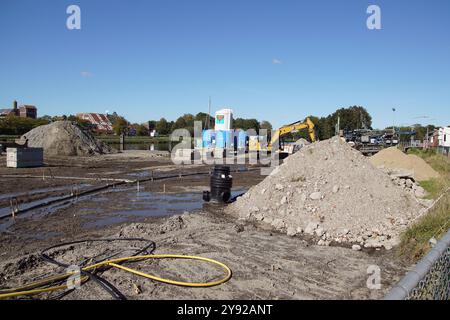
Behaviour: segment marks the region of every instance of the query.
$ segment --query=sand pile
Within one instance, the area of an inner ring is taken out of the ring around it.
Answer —
[[[415,155],[408,155],[404,153],[396,147],[390,147],[382,150],[370,158],[371,163],[376,166],[382,168],[393,170],[407,170],[411,172],[416,180],[422,181],[440,177],[438,172],[437,172],[421,158]]]
[[[48,156],[87,156],[91,155],[108,153],[112,151],[107,145],[97,139],[89,133],[84,131],[77,125],[69,121],[57,121],[50,124],[37,127],[28,132],[21,137],[21,139],[28,139],[28,147],[38,147],[44,149],[44,154]]]
[[[359,152],[338,138],[335,138],[306,146],[290,157],[269,176],[228,207],[229,212],[243,219],[261,221],[292,236],[301,233],[310,235],[317,239],[319,245],[328,245],[332,242],[354,244],[354,249],[358,250],[361,246],[370,247],[383,247],[389,248],[398,243],[399,234],[413,218],[419,214],[423,208],[410,192],[406,192],[385,173],[377,169]]]

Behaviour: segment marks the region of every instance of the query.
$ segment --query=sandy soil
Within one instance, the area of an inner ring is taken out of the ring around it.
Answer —
[[[390,147],[382,150],[370,158],[370,160],[374,166],[380,167],[388,169],[404,171],[410,171],[413,175],[415,179],[419,181],[423,181],[439,177],[439,173],[435,170],[421,158],[416,155],[408,154],[403,153],[402,151],[395,147]]]
[[[157,248],[155,253],[195,254],[216,259],[225,263],[233,270],[233,277],[228,283],[212,288],[199,289],[185,288],[162,284],[117,270],[107,270],[103,275],[130,299],[352,299],[381,298],[387,291],[404,273],[406,268],[395,256],[395,251],[374,250],[357,252],[345,247],[320,247],[312,244],[307,238],[291,237],[252,223],[240,221],[223,213],[223,207],[202,203],[201,193],[209,184],[207,174],[189,177],[142,183],[138,193],[135,185],[126,185],[81,199],[19,216],[0,233],[0,287],[10,287],[64,271],[38,259],[38,252],[48,246],[77,239],[115,237],[142,237],[155,241]],[[53,159],[47,163],[57,175],[125,178],[148,177],[149,169],[159,174],[178,172],[179,168],[172,167],[168,159],[149,157],[144,153],[131,159],[123,155],[84,159]],[[155,261],[129,265],[154,274],[191,281],[218,279],[221,274],[220,270],[194,261]],[[14,192],[27,193],[37,189],[64,187],[67,181],[50,179],[46,180],[29,178],[18,180],[26,182],[2,188],[1,194]],[[60,252],[62,261],[78,263],[88,257],[97,255],[111,250],[111,243],[83,246]],[[233,189],[236,195],[262,180],[258,171],[233,172]],[[64,298],[70,299],[110,299],[109,295],[92,282],[87,283]],[[382,290],[369,290],[366,285],[368,265],[381,266]],[[6,174],[42,174],[42,168],[13,170],[5,168],[0,163],[0,183],[4,186],[15,179],[1,177]],[[130,245],[117,245],[115,249],[125,254]],[[183,170],[196,172],[206,168],[185,166]],[[47,195],[62,191],[51,190]],[[83,183],[103,183],[95,181]],[[46,190],[41,195],[45,198]]]
[[[369,299],[381,298],[392,284],[399,279],[405,268],[400,266],[391,253],[383,252],[357,252],[341,247],[321,247],[309,244],[306,240],[291,237],[269,230],[264,230],[249,224],[239,224],[215,209],[215,213],[208,212],[185,214],[180,217],[135,224],[102,230],[101,237],[143,237],[155,241],[157,246],[155,253],[169,253],[197,255],[216,259],[227,264],[233,270],[233,277],[228,283],[212,288],[187,288],[158,283],[118,270],[108,270],[101,275],[113,284],[130,299]],[[213,267],[193,261],[148,261],[128,265],[139,270],[166,277],[188,281],[209,281],[220,278],[222,272]],[[37,278],[65,271],[38,260],[35,252],[30,255],[0,263],[5,274],[1,274],[2,284],[12,286]],[[64,298],[71,299],[110,299],[109,295],[90,281]],[[369,290],[366,285],[368,275],[366,270],[371,264],[381,267],[382,286],[381,290]],[[79,262],[90,255],[81,247],[74,246],[69,251],[56,256],[59,260],[71,263]],[[99,254],[111,248],[111,244],[89,244],[93,256]]]

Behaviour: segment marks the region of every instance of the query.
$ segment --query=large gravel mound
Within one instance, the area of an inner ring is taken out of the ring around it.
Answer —
[[[438,172],[437,172],[421,158],[415,155],[408,155],[404,153],[396,147],[390,147],[382,150],[370,158],[371,163],[376,166],[394,170],[407,170],[412,171],[413,175],[416,180],[422,181],[440,177]]]
[[[306,146],[290,157],[269,176],[259,184],[253,187],[228,208],[230,212],[244,219],[262,221],[292,236],[301,233],[305,233],[314,237],[320,245],[328,245],[332,242],[354,244],[354,249],[359,250],[361,246],[390,248],[398,242],[400,232],[424,209],[414,197],[412,193],[407,192],[390,178],[387,174],[376,168],[359,152],[338,138],[335,138]]]
[[[43,125],[33,129],[22,136],[22,139],[28,139],[28,147],[38,147],[44,149],[44,154],[48,156],[88,156],[98,154],[102,154],[111,152],[111,149],[105,144],[97,139],[89,133],[84,131],[77,125],[69,121],[57,121],[47,125]]]

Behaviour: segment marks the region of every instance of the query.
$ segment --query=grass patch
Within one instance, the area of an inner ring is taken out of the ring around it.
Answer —
[[[400,255],[404,258],[410,261],[416,261],[422,257],[430,250],[431,246],[429,241],[433,236],[437,241],[450,229],[450,194],[448,191],[434,207],[434,208],[409,227],[401,236],[400,251]],[[436,199],[446,190],[450,187],[450,158],[441,155],[432,150],[426,151],[419,149],[410,149],[408,153],[415,154],[423,159],[442,176],[439,178],[420,182],[420,184],[428,193],[428,198],[432,199]]]
[[[125,139],[125,143],[157,143],[164,142],[162,143],[170,142],[170,137],[166,136],[153,137],[147,136],[126,136]],[[120,142],[120,138],[119,136],[111,135],[97,135],[96,138],[104,142],[111,143],[118,143]]]
[[[17,135],[0,135],[0,141],[6,141],[13,142],[21,136]]]
[[[450,227],[450,194],[447,193],[436,205],[433,209],[408,228],[401,236],[400,255],[411,261],[416,261],[425,255],[431,248],[429,241],[433,236],[438,240],[445,234]]]
[[[437,178],[439,179],[433,179],[425,181],[420,181],[420,186],[421,186],[426,190],[428,194],[426,198],[429,199],[435,199],[439,197],[443,190],[445,190],[448,185],[448,180],[441,178]]]
[[[443,191],[450,187],[450,158],[437,153],[434,149],[427,150],[419,149],[410,149],[407,154],[413,154],[418,156],[425,160],[430,166],[440,174],[440,178],[425,181],[421,181],[420,184],[429,194],[427,198],[434,199],[438,198]]]
[[[409,149],[408,154],[413,154],[418,156],[425,160],[432,168],[444,176],[450,177],[450,158],[437,153],[436,150]]]

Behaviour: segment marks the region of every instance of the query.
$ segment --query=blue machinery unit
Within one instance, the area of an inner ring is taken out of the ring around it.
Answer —
[[[202,147],[206,149],[214,148],[221,149],[235,150],[238,149],[247,149],[247,144],[248,136],[245,130],[214,130],[210,129],[208,130],[203,130],[202,135]]]

